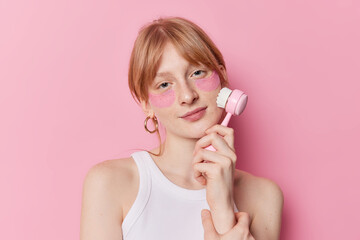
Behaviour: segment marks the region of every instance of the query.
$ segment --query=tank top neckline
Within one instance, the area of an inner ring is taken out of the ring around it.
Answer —
[[[151,156],[147,151],[144,151],[144,155],[147,157],[149,165],[157,179],[161,182],[164,187],[183,198],[185,198],[191,200],[206,200],[206,188],[196,190],[188,189],[179,186],[169,180],[163,173],[157,165],[154,160]]]

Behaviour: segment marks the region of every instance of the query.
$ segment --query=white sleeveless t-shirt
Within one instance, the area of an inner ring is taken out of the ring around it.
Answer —
[[[201,219],[201,209],[210,209],[206,199],[206,189],[194,190],[185,189],[173,183],[163,174],[147,151],[139,151],[131,154],[138,168],[140,179],[139,189],[135,200],[124,220],[122,224],[123,240],[204,240],[204,232]],[[238,211],[234,204],[234,212]]]

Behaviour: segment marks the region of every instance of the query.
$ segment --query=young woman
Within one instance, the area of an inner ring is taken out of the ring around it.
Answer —
[[[146,115],[145,130],[151,133],[156,132],[160,139],[158,127],[160,122],[166,130],[166,139],[157,147],[149,151],[136,151],[129,158],[108,160],[91,167],[84,182],[81,222],[81,240],[104,239],[113,239],[136,240],[140,239],[169,240],[180,240],[247,239],[272,240],[279,239],[283,201],[282,191],[273,181],[253,175],[235,168],[237,157],[234,146],[234,129],[217,124],[225,117],[225,110],[216,106],[216,98],[221,88],[228,85],[225,63],[221,53],[205,32],[193,22],[180,17],[169,17],[156,20],[144,26],[140,31],[133,48],[129,68],[129,87],[134,98],[141,106]],[[150,130],[147,122],[151,119],[156,129]],[[211,144],[217,151],[205,150]]]

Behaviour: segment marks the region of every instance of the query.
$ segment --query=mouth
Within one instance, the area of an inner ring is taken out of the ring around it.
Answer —
[[[180,117],[186,120],[193,121],[200,119],[205,113],[205,111],[207,107],[201,107],[197,108],[192,111],[190,111]]]

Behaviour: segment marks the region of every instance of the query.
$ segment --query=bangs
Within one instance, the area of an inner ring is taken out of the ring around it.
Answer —
[[[179,32],[179,36],[171,37],[171,41],[179,52],[181,56],[193,65],[204,65],[209,68],[213,68],[218,63],[214,57],[209,48],[197,34],[192,32],[186,34]]]

